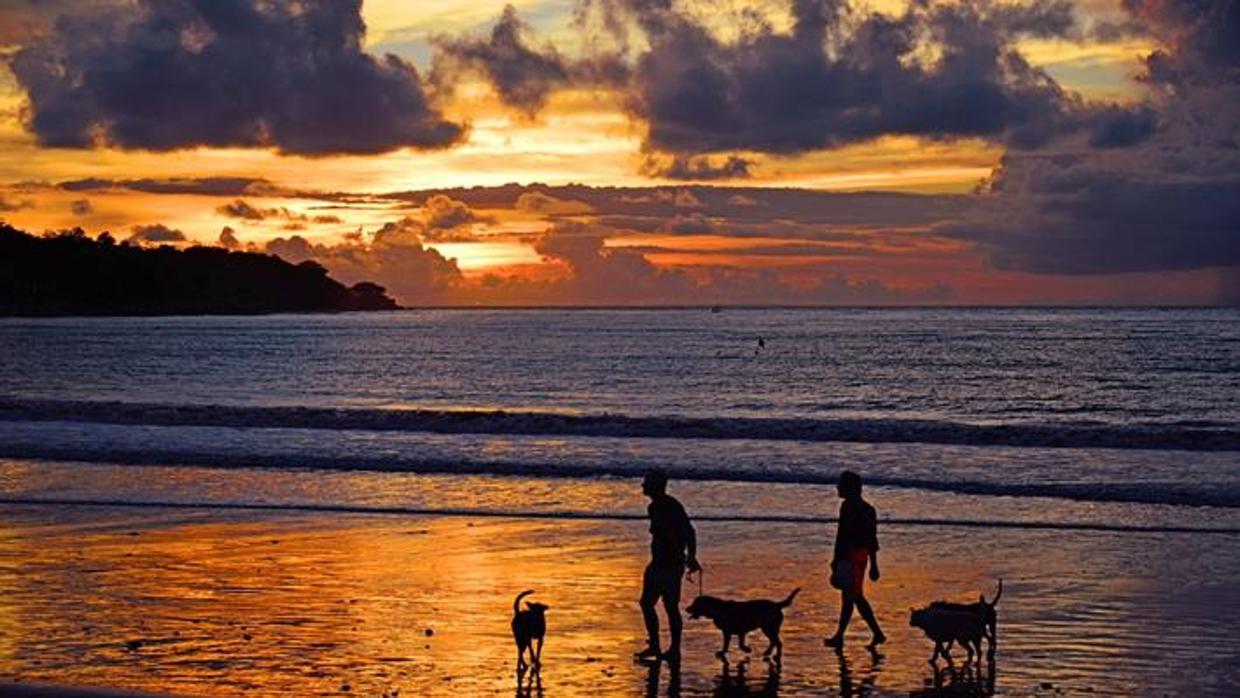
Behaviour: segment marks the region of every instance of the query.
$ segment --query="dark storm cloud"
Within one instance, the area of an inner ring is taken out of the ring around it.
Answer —
[[[1163,46],[1146,57],[1144,81],[1150,88],[1148,103],[1127,117],[1112,116],[1109,126],[1093,132],[1093,144],[1129,147],[1044,157],[1008,154],[972,216],[940,227],[944,234],[977,243],[999,268],[1042,273],[1096,274],[1223,267],[1240,268],[1240,4],[1232,0],[1125,0],[1124,7]]]
[[[30,100],[29,127],[43,146],[85,148],[101,145],[160,151],[199,146],[271,147],[292,154],[377,153],[404,147],[429,148],[449,146],[462,138],[463,127],[447,121],[432,107],[414,66],[395,56],[374,57],[364,51],[361,0],[301,0],[297,2],[270,2],[263,0],[144,0],[91,7],[60,16],[52,31],[20,47],[8,64]]]
[[[1124,7],[1138,24],[1145,26],[1150,34],[1160,39],[1164,45],[1146,58],[1149,80],[1160,83],[1205,85],[1225,82],[1234,84],[1240,64],[1240,4],[1233,0],[1123,0]]]
[[[1132,108],[1109,107],[1098,110],[1089,141],[1090,146],[1101,148],[1126,148],[1139,144],[1154,135],[1157,127],[1157,116],[1154,110],[1147,105]]]
[[[554,47],[549,46],[540,50],[528,46],[522,35],[529,30],[519,19],[513,6],[507,5],[489,37],[452,39],[442,37],[436,43],[441,52],[436,58],[436,79],[452,81],[449,75],[463,69],[478,70],[486,76],[506,103],[528,113],[535,113],[545,104],[551,91],[566,84],[569,76],[568,67]]]
[[[170,228],[162,224],[134,226],[132,234],[124,241],[130,244],[162,244],[184,242],[188,240],[185,233],[177,229]]]
[[[1043,71],[1028,64],[1012,44],[1020,38],[1061,35],[1072,23],[1067,6],[1056,2],[1019,7],[973,2],[949,5],[914,4],[903,16],[855,16],[845,3],[794,2],[794,26],[788,34],[765,29],[726,45],[698,24],[661,9],[659,23],[648,22],[651,49],[639,59],[629,108],[649,126],[648,139],[653,147],[673,152],[716,152],[736,149],[788,154],[842,146],[891,133],[937,138],[981,137],[1033,148],[1089,119],[1082,105]],[[915,59],[928,44],[942,53],[930,63]]]
[[[1001,4],[972,0],[949,4],[914,2],[902,15],[863,13],[845,0],[788,0],[794,23],[789,31],[778,31],[761,22],[745,22],[739,38],[724,40],[693,16],[669,2],[634,0],[596,0],[582,3],[579,15],[602,14],[604,31],[621,35],[615,43],[628,48],[630,26],[640,30],[645,46],[603,82],[621,89],[624,108],[646,128],[646,148],[675,157],[665,176],[704,179],[744,175],[744,161],[727,160],[723,171],[691,156],[736,151],[788,154],[838,147],[895,133],[937,139],[980,137],[1024,148],[1037,148],[1062,135],[1082,130],[1093,133],[1098,146],[1113,147],[1138,142],[1152,131],[1137,117],[1123,118],[1120,106],[1098,107],[1063,89],[1048,73],[1029,64],[1015,46],[1021,39],[1075,36],[1080,32],[1068,2],[1041,0],[1028,4]],[[515,13],[508,7],[488,43],[459,41],[457,52],[468,52],[507,102],[527,112],[538,109],[552,89],[591,81],[578,78],[555,49],[534,50],[521,43]],[[600,51],[588,60],[615,63],[619,54]]]
[[[488,37],[437,37],[435,43],[440,52],[435,56],[434,81],[443,89],[451,89],[461,73],[475,72],[486,77],[506,104],[528,115],[534,115],[544,106],[553,90],[571,86],[617,85],[626,78],[628,70],[617,55],[596,55],[580,60],[568,60],[551,44],[539,48],[530,43],[528,26],[521,21],[513,5],[506,5]]]
[[[1042,273],[1091,274],[1240,266],[1240,175],[1216,179],[1157,177],[1147,173],[1108,168],[1086,161],[1067,163],[1050,159],[1009,160],[997,177],[986,214],[981,218],[943,226],[939,232],[980,244],[997,268]]]

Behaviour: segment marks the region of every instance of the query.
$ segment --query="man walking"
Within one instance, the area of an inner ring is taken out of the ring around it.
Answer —
[[[696,558],[696,533],[681,502],[666,493],[668,478],[664,471],[655,469],[647,473],[642,484],[643,493],[651,499],[648,509],[651,538],[651,560],[645,571],[640,604],[649,640],[646,648],[636,654],[638,659],[678,659],[683,625],[679,607],[682,579],[686,574],[701,573],[701,567]],[[670,643],[666,654],[660,651],[659,621],[655,605],[661,598],[666,612],[670,634]]]

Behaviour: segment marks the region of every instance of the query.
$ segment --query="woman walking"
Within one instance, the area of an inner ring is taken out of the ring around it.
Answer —
[[[876,509],[862,498],[862,479],[856,472],[843,471],[838,480],[837,491],[842,500],[831,568],[833,585],[841,590],[841,607],[837,629],[834,635],[826,639],[824,645],[842,650],[845,634],[855,607],[869,626],[873,636],[869,646],[872,650],[887,639],[879,627],[872,608],[864,595],[864,581],[868,564],[870,580],[878,581],[880,577],[877,555],[878,550]]]

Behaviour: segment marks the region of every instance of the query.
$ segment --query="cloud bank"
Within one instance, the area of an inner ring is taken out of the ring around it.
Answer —
[[[1065,151],[1051,155],[1008,154],[992,178],[973,217],[941,227],[942,233],[979,244],[998,268],[1040,273],[1099,274],[1223,267],[1240,268],[1240,4],[1230,0],[1175,2],[1168,0],[1125,0],[1132,18],[1160,38],[1164,47],[1145,58],[1146,71],[1142,78],[1150,90],[1148,108],[1159,127],[1136,147],[1104,152]]]
[[[463,126],[447,121],[431,104],[425,86],[413,65],[394,55],[375,57],[365,52],[361,0],[300,0],[296,2],[268,2],[261,0],[140,0],[131,3],[95,4],[58,18],[52,30],[23,45],[10,59],[10,68],[31,101],[28,126],[42,146],[71,148],[110,147],[162,151],[200,146],[229,147],[271,147],[288,154],[316,155],[378,153],[404,147],[437,148],[455,144],[464,136]]]
[[[789,155],[839,147],[894,134],[936,139],[983,138],[1018,148],[1038,148],[1065,134],[1085,132],[1099,148],[1130,146],[1148,137],[1154,128],[1148,111],[1115,105],[1093,105],[1060,86],[1047,72],[1030,64],[1017,47],[1020,40],[1076,36],[1081,30],[1069,2],[1041,0],[1021,4],[968,0],[956,3],[912,2],[901,14],[867,13],[846,0],[791,0],[782,4],[793,16],[790,29],[776,29],[760,15],[738,17],[739,36],[726,38],[680,3],[646,0],[597,0],[580,4],[580,17],[602,14],[599,44],[620,47],[569,60],[552,46],[536,47],[527,39],[513,7],[506,8],[488,40],[472,39],[439,42],[445,54],[487,76],[503,101],[526,113],[537,112],[556,88],[605,86],[618,91],[625,110],[645,128],[645,148],[676,156],[664,176],[705,180],[748,173],[737,151]],[[733,152],[725,171],[692,156]]]

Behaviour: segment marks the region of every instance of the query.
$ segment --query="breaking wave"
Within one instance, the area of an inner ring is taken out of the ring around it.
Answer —
[[[915,443],[968,446],[1135,449],[1201,451],[1240,451],[1240,429],[1236,425],[1207,422],[1110,424],[1099,422],[981,424],[923,420],[649,416],[613,414],[581,414],[529,411],[336,408],[293,406],[242,406],[9,399],[0,399],[0,420],[89,422],[128,425],[237,427],[420,432],[446,434],[546,435],[555,436],[689,439],[719,439],[859,443]]]

